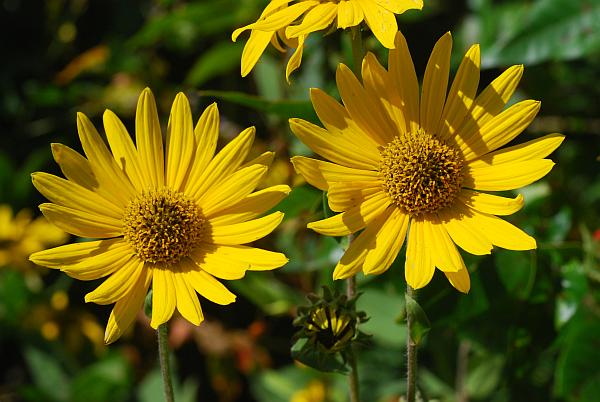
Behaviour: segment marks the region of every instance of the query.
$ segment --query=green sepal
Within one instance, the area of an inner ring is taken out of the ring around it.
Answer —
[[[411,297],[407,294],[405,294],[406,311],[407,319],[411,318],[411,329],[409,334],[410,338],[415,345],[419,345],[425,336],[430,330],[431,325],[427,316],[416,300]]]

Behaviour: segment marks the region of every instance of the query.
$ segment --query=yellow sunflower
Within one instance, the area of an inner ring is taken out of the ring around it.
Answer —
[[[395,39],[395,49],[390,51],[387,71],[371,53],[364,58],[362,66],[362,84],[343,63],[337,70],[336,80],[343,106],[322,91],[313,88],[310,98],[325,129],[299,119],[290,119],[291,129],[301,140],[329,162],[303,157],[291,158],[296,169],[311,185],[328,192],[330,209],[341,214],[308,224],[309,228],[326,235],[341,236],[362,231],[352,242],[335,268],[334,279],[347,278],[362,270],[365,274],[378,274],[386,271],[395,259],[407,237],[405,272],[406,281],[412,288],[420,288],[429,283],[436,267],[444,273],[455,288],[466,293],[471,288],[468,272],[455,244],[475,255],[489,254],[494,246],[515,250],[536,249],[536,241],[523,231],[495,215],[511,215],[523,206],[523,197],[508,198],[486,192],[513,190],[538,180],[550,171],[555,163],[544,158],[560,145],[564,137],[559,134],[552,134],[522,144],[500,149],[524,130],[534,118],[540,107],[540,102],[532,100],[521,101],[503,110],[522,76],[523,66],[511,66],[478,95],[480,60],[479,45],[473,45],[467,52],[447,93],[452,38],[448,32],[436,44],[429,59],[419,100],[419,87],[411,57],[404,37],[399,32]]]
[[[299,0],[295,1],[283,0],[272,0],[263,11],[260,17],[256,22],[235,30],[232,35],[232,40],[236,41],[238,36],[247,29],[251,30],[250,37],[244,48],[241,63],[241,75],[246,76],[253,68],[269,43],[282,52],[285,52],[285,46],[296,49],[288,62],[286,70],[286,79],[289,79],[290,74],[300,66],[305,39],[310,33],[325,29],[335,24],[337,28],[343,29],[356,26],[364,20],[380,43],[390,49],[394,48],[394,38],[398,28],[395,14],[401,14],[410,9],[421,9],[423,5],[423,0]]]
[[[167,129],[165,153],[154,97],[148,88],[139,97],[135,121],[136,147],[122,122],[109,109],[104,113],[103,120],[110,151],[88,118],[80,112],[77,117],[79,137],[87,158],[62,144],[52,144],[53,155],[67,179],[40,172],[32,174],[34,186],[53,203],[39,205],[43,214],[58,227],[77,236],[101,239],[67,245],[35,253],[29,258],[35,263],[52,268],[58,268],[76,279],[91,280],[109,276],[100,286],[85,296],[86,303],[114,304],[105,333],[105,343],[114,342],[132,322],[143,304],[148,288],[152,285],[152,327],[156,328],[170,318],[176,308],[185,319],[198,326],[204,320],[196,292],[214,303],[225,305],[235,301],[235,296],[216,279],[239,279],[249,270],[270,270],[284,265],[288,259],[282,254],[243,245],[261,238],[273,231],[283,219],[283,213],[277,212],[257,218],[274,206],[291,191],[287,185],[278,185],[254,192],[273,159],[273,152],[267,152],[252,160],[245,161],[256,133],[254,127],[246,129],[215,155],[219,131],[219,116],[216,104],[209,105],[194,128],[189,102],[183,93],[177,95],[172,107]]]

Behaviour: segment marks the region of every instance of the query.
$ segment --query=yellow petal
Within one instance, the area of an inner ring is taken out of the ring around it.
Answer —
[[[406,123],[405,132],[416,131],[419,127],[419,87],[413,62],[405,39],[401,32],[397,32],[395,39],[395,49],[389,51],[388,65],[390,78],[392,83],[392,91],[398,92],[395,96],[395,106],[402,111],[403,119]]]
[[[53,156],[66,178],[75,183],[89,190],[97,189],[99,185],[92,171],[89,161],[76,151],[62,144],[54,143],[51,146]]]
[[[220,211],[237,203],[250,194],[256,187],[263,178],[268,168],[262,165],[256,164],[239,170],[228,177],[223,179],[219,185],[211,188],[201,196],[197,203],[206,218],[210,218]]]
[[[193,127],[193,122],[189,102],[186,96],[181,92],[177,94],[173,103],[167,129],[166,146],[167,157],[166,164],[166,185],[171,188],[177,191],[182,190],[189,171],[191,162],[194,155],[195,141]]]
[[[272,0],[265,8],[261,14],[259,21],[263,20],[278,11],[282,8],[287,8],[288,6],[289,0]],[[236,29],[232,34],[232,41],[236,41],[239,35],[246,30],[253,29],[254,24],[249,24],[249,25]]]
[[[423,0],[375,0],[376,3],[382,7],[396,14],[401,14],[410,9],[422,9],[423,5]]]
[[[240,170],[254,165],[261,165],[268,168],[272,163],[274,159],[275,153],[270,151],[266,151],[257,157],[247,162],[246,162],[239,167]]]
[[[336,78],[337,86],[345,107],[355,123],[367,134],[381,145],[385,145],[393,139],[396,134],[396,127],[383,107],[379,98],[373,96],[366,91],[348,67],[340,63],[336,72]]]
[[[112,190],[104,194],[110,201],[124,208],[135,194],[135,190],[131,182],[120,169],[104,142],[89,119],[83,113],[77,113],[77,125],[80,140],[93,172],[101,187]]]
[[[53,248],[48,249],[31,254],[29,259],[36,264],[51,268],[60,268],[67,265],[78,264],[85,261],[89,258],[91,259],[106,252],[111,252],[117,250],[122,251],[124,247],[128,247],[122,239],[110,239],[106,240],[101,240],[69,244]]]
[[[447,278],[453,287],[465,294],[469,292],[470,288],[470,278],[469,273],[467,269],[462,269],[457,272],[444,272]]]
[[[537,159],[527,161],[494,165],[478,168],[472,168],[468,167],[463,184],[466,187],[484,191],[500,191],[516,189],[530,184],[545,176],[551,170],[554,165],[553,161],[546,159]]]
[[[137,282],[132,288],[131,292],[127,294],[116,303],[110,315],[105,333],[105,343],[109,344],[115,341],[130,327],[138,313],[142,309],[152,276],[150,269],[144,269]]]
[[[485,155],[473,161],[469,162],[469,167],[474,168],[485,167],[490,165],[501,164],[511,162],[518,162],[542,158],[546,157],[556,149],[564,141],[564,135],[558,134],[550,134],[543,137],[520,144],[502,149]]]
[[[452,239],[452,241],[464,250],[475,255],[481,255],[490,254],[493,247],[492,243],[478,225],[472,213],[471,214],[465,205],[460,202],[456,202],[453,206],[438,213],[440,220]]]
[[[324,158],[328,159],[335,163],[354,168],[361,169],[376,169],[379,163],[380,155],[376,148],[366,149],[361,149],[357,144],[352,142],[352,138],[348,136],[337,135],[304,120],[293,118],[289,120],[291,130],[299,139]]]
[[[301,156],[297,156],[290,159],[297,173],[303,176],[308,183],[324,191],[328,188],[328,182],[338,182],[375,181],[379,181],[379,175],[377,171],[373,170],[367,170],[350,168],[343,166],[327,162]]]
[[[512,66],[495,79],[475,100],[471,109],[457,129],[454,138],[458,145],[471,141],[472,137],[477,135],[478,129],[499,113],[500,113],[514,92],[523,73],[523,66]]]
[[[386,271],[391,266],[403,245],[407,230],[409,221],[409,216],[405,214],[395,207],[391,207],[392,211],[387,219],[375,236],[375,242],[374,246],[367,254],[363,268],[364,275],[371,274],[380,274]]]
[[[452,38],[450,32],[446,32],[436,43],[428,61],[423,81],[422,94],[420,104],[420,123],[422,128],[428,133],[432,135],[437,135],[439,131],[439,127],[446,97],[446,92],[447,88],[450,63],[450,57],[452,46]]]
[[[382,190],[382,183],[377,181],[372,181],[368,182],[358,182],[332,183],[329,187],[327,195],[328,195],[328,202],[331,209],[336,212],[344,211],[355,207]]]
[[[232,245],[249,243],[259,239],[271,233],[279,224],[282,221],[284,214],[280,212],[275,212],[263,217],[245,222],[221,226],[215,225],[211,226],[211,236],[212,242],[217,244]]]
[[[447,231],[435,215],[431,215],[423,221],[423,227],[425,238],[424,240],[428,245],[431,251],[431,257],[433,262],[436,267],[445,272],[456,272],[465,268],[463,260]]]
[[[214,156],[219,136],[220,118],[218,108],[216,103],[211,103],[204,111],[198,121],[194,129],[194,134],[196,138],[197,147],[194,157],[194,164],[193,168],[202,171],[206,168],[210,161]]]
[[[435,266],[432,257],[433,250],[430,244],[426,242],[424,230],[424,221],[420,218],[412,218],[408,238],[405,265],[405,277],[407,284],[414,289],[418,289],[427,285],[431,280],[435,270]]]
[[[398,30],[398,28],[395,15],[391,12],[373,2],[367,1],[361,1],[360,4],[362,8],[366,22],[376,38],[377,38],[382,45],[389,49],[394,49],[394,38]]]
[[[82,237],[95,238],[108,238],[122,236],[122,221],[105,216],[90,213],[50,203],[44,203],[39,206],[40,210],[49,221],[66,232]]]
[[[199,269],[194,270],[187,270],[182,273],[187,283],[188,283],[201,295],[216,304],[225,305],[232,303],[236,300],[236,296],[232,293],[222,284],[211,275]]]
[[[377,217],[355,238],[351,241],[348,248],[334,269],[333,276],[334,280],[347,278],[356,274],[362,269],[368,252],[374,248],[376,236],[381,232],[382,227],[387,220],[393,209],[389,208]]]
[[[118,165],[131,181],[137,191],[140,192],[146,188],[146,183],[142,174],[137,151],[127,130],[119,118],[111,110],[106,110],[103,116],[104,128],[106,133],[107,139],[114,157]]]
[[[355,1],[351,0],[341,1],[338,4],[337,27],[343,29],[359,25],[363,21],[364,15],[359,3]]]
[[[147,88],[142,91],[138,100],[135,121],[135,127],[136,141],[142,174],[145,176],[145,182],[150,186],[154,188],[159,188],[164,186],[164,154],[161,130],[154,97],[150,89]]]
[[[175,272],[173,276],[175,288],[176,302],[177,309],[182,316],[191,323],[195,325],[200,325],[204,318],[196,292],[191,284],[186,281],[186,276],[180,272]],[[185,259],[182,260],[183,270],[190,269],[189,266],[193,264]]]
[[[319,5],[319,2],[314,0],[309,0],[297,3],[285,8],[281,9],[258,21],[253,24],[248,25],[245,29],[274,32],[293,23],[295,20],[307,11],[314,7]],[[239,36],[239,32],[235,31],[234,36],[237,32]]]
[[[513,199],[479,192],[466,189],[462,189],[459,198],[463,203],[472,208],[482,212],[494,215],[510,215],[520,210],[524,204],[523,196],[520,194]]]
[[[515,250],[531,250],[536,248],[536,242],[534,238],[515,226],[493,215],[487,214],[468,208],[472,215],[473,219],[493,244],[506,249]]]
[[[176,293],[174,281],[174,274],[170,268],[156,266],[152,267],[152,281],[152,316],[150,325],[155,329],[160,325],[166,322],[171,318],[176,306]]]
[[[305,39],[308,35],[300,35],[298,38],[298,43],[294,52],[290,58],[286,66],[286,71],[285,73],[288,84],[290,83],[290,77],[293,72],[300,67],[302,59],[303,52]]]
[[[514,105],[490,120],[472,137],[461,147],[465,160],[469,161],[487,153],[495,150],[508,143],[523,131],[533,120],[539,111],[540,107],[540,101],[526,100]]]
[[[95,214],[102,216],[106,216],[113,220],[120,220],[123,215],[123,209],[100,196],[94,192],[69,181],[50,174],[42,172],[36,172],[31,175],[33,184],[39,192],[51,201],[59,205]]]
[[[244,47],[241,58],[241,76],[246,77],[254,67],[275,34],[270,31],[263,31],[253,30],[250,35],[249,39]]]
[[[105,250],[99,249],[94,253],[90,253],[82,258],[79,262],[72,264],[65,264],[60,266],[61,271],[76,279],[83,280],[93,280],[110,275],[125,265],[133,256],[133,252],[129,244],[121,239],[117,239],[119,240],[114,247],[108,248]],[[104,240],[107,242],[111,240]]]
[[[335,138],[345,138],[345,143],[350,142],[355,144],[360,148],[371,154],[379,154],[378,146],[377,142],[363,132],[352,119],[344,107],[333,98],[318,88],[311,88],[310,93],[311,100],[315,111],[320,120],[332,136],[332,141]]]
[[[214,226],[222,226],[241,222],[256,218],[274,207],[292,191],[288,185],[277,185],[252,193],[234,205],[218,212],[210,219]]]
[[[465,55],[459,67],[447,97],[443,112],[440,126],[437,132],[438,137],[445,140],[452,138],[467,114],[470,110],[476,95],[479,82],[480,68],[480,46],[478,44],[472,45]]]
[[[93,291],[85,295],[85,299],[86,303],[91,302],[103,305],[115,303],[127,294],[131,292],[141,274],[145,268],[143,261],[136,257],[132,257],[110,276],[99,286]]]
[[[390,203],[389,197],[382,192],[366,200],[358,206],[344,212],[325,219],[309,223],[307,227],[323,235],[336,236],[344,236],[359,231],[369,224],[371,221],[384,212]]]
[[[250,127],[243,131],[235,138],[231,141],[213,158],[204,171],[197,171],[189,177],[189,181],[186,190],[186,194],[193,198],[198,198],[206,191],[235,170],[244,162],[254,140],[255,134],[255,127]]]
[[[292,38],[318,31],[327,28],[333,21],[337,14],[337,4],[330,2],[322,3],[315,6],[304,15],[300,24],[288,26],[285,31],[285,35],[289,38]]]

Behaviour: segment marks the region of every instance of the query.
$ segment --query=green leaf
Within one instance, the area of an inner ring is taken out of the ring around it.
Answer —
[[[229,91],[200,91],[200,96],[206,96],[213,97],[233,103],[251,108],[265,113],[275,115],[284,119],[288,119],[293,117],[300,118],[314,122],[318,120],[311,103],[308,101],[282,100],[272,101],[256,96],[246,94],[241,92]]]
[[[67,401],[69,398],[70,382],[68,377],[59,364],[56,358],[49,354],[39,349],[29,346],[24,349],[24,356],[30,371],[34,384],[49,397],[56,401]]]
[[[231,74],[231,70],[240,63],[242,47],[242,43],[232,43],[229,41],[224,41],[219,43],[203,53],[196,61],[190,70],[185,80],[186,84],[197,87],[201,86],[206,82],[215,77],[227,74]]]
[[[303,303],[303,297],[294,290],[281,282],[276,280],[275,277],[263,272],[248,272],[243,280],[230,282],[229,286],[234,290],[238,292],[258,306],[267,313],[275,315],[287,313],[295,306]]]
[[[361,330],[372,335],[373,339],[377,342],[383,345],[400,347],[406,344],[406,332],[404,324],[398,326],[397,317],[404,311],[405,305],[405,301],[401,294],[397,294],[386,292],[373,288],[368,288],[357,301],[357,310],[368,312],[370,319],[361,325]]]
[[[520,299],[524,300],[528,298],[531,292],[536,277],[537,265],[535,252],[519,252],[499,250],[495,256],[495,261],[498,274],[507,291]]]
[[[157,368],[146,375],[140,384],[137,389],[137,400],[141,402],[164,402],[164,393],[163,382],[160,370]],[[175,401],[180,402],[193,402],[198,400],[198,386],[194,379],[188,379],[179,384],[176,376],[173,376],[173,388]]]
[[[105,358],[90,366],[85,368],[73,381],[71,392],[71,400],[75,402],[79,401],[83,402],[106,401],[127,401],[129,388],[131,384],[131,376],[127,362],[123,356],[119,354],[112,354]]]
[[[492,356],[486,356],[474,367],[470,368],[466,381],[466,388],[470,396],[476,399],[487,399],[496,390],[501,378],[502,372],[504,365],[504,358],[499,355],[494,355]]]
[[[420,344],[424,337],[430,330],[430,322],[424,311],[420,306],[415,299],[406,294],[405,295],[405,301],[407,317],[411,322],[410,338],[416,345]]]

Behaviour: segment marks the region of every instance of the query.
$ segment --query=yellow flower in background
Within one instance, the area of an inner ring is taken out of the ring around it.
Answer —
[[[67,233],[61,230],[50,223],[43,217],[33,218],[30,210],[22,210],[13,216],[12,208],[8,205],[4,204],[0,206],[0,267],[7,266],[17,268],[26,274],[27,279],[38,278],[33,280],[39,283],[38,275],[30,276],[35,271],[31,269],[33,264],[27,260],[31,253],[64,243],[68,237]],[[28,285],[34,282],[28,281]],[[33,286],[39,286],[34,283]]]
[[[62,144],[52,144],[53,155],[67,179],[40,172],[32,174],[34,186],[53,203],[40,204],[40,209],[50,222],[70,233],[81,237],[102,239],[66,245],[32,254],[30,259],[37,264],[59,269],[75,279],[88,280],[108,277],[99,287],[85,296],[86,302],[115,305],[110,315],[105,334],[105,343],[114,342],[130,325],[143,304],[148,288],[152,285],[152,314],[151,327],[155,328],[170,319],[176,308],[185,319],[198,326],[204,320],[196,292],[215,303],[225,305],[234,301],[236,297],[215,278],[230,280],[242,278],[247,270],[270,270],[284,265],[288,260],[283,254],[243,245],[266,236],[276,228],[284,216],[280,211],[259,218],[291,191],[287,185],[277,185],[254,192],[255,188],[265,175],[274,155],[269,151],[252,160],[246,161],[255,136],[255,127],[246,129],[215,155],[219,131],[219,114],[215,103],[206,108],[194,129],[189,102],[180,92],[173,103],[167,129],[165,151],[154,98],[150,90],[146,88],[139,97],[135,125],[136,146],[118,116],[108,110],[103,115],[104,126],[110,150],[87,117],[79,112],[77,119],[79,137],[87,158]]]
[[[306,386],[306,387],[300,390],[295,392],[290,398],[290,402],[325,402],[327,399],[327,389],[325,385],[322,381],[316,380],[311,380]]]
[[[286,80],[300,66],[305,39],[310,33],[326,29],[332,25],[341,29],[357,26],[364,20],[380,43],[390,49],[394,48],[394,38],[398,29],[395,14],[400,14],[410,9],[421,9],[423,5],[423,0],[301,0],[297,1],[279,0],[272,0],[264,10],[260,17],[256,22],[235,30],[232,35],[232,40],[236,41],[238,36],[246,30],[251,30],[250,37],[244,48],[241,63],[241,75],[246,76],[253,68],[269,43],[279,50],[285,53],[285,47],[296,48],[286,67]]]
[[[555,163],[545,158],[560,145],[564,137],[559,134],[552,134],[522,144],[500,149],[521,133],[535,117],[541,102],[526,99],[503,110],[515,90],[524,70],[521,65],[510,67],[478,95],[480,52],[478,45],[471,46],[462,61],[453,82],[447,92],[452,41],[450,33],[445,34],[435,45],[426,68],[421,94],[412,60],[404,36],[398,32],[394,50],[390,50],[387,71],[371,53],[364,58],[362,66],[362,84],[343,63],[338,69],[336,79],[343,106],[319,89],[311,90],[311,100],[325,129],[299,119],[290,119],[291,130],[307,145],[329,162],[303,157],[291,158],[296,169],[311,185],[328,192],[330,209],[341,213],[326,219],[310,223],[308,227],[324,235],[341,236],[362,231],[352,242],[337,265],[333,274],[335,279],[346,278],[362,271],[366,274],[378,274],[388,270],[408,236],[405,266],[406,281],[412,288],[420,288],[429,283],[437,266],[460,292],[468,292],[470,284],[469,274],[455,244],[474,255],[489,254],[494,246],[515,250],[536,249],[536,241],[523,231],[495,215],[511,215],[523,207],[523,197],[507,198],[486,192],[512,190],[525,186],[545,176]]]

